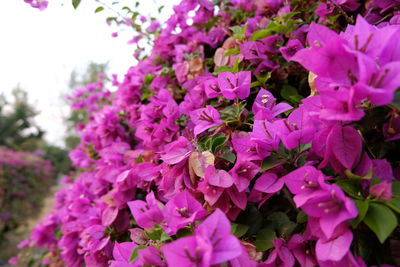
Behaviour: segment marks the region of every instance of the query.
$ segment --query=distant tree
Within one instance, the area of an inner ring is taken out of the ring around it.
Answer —
[[[105,74],[108,68],[108,63],[100,63],[90,62],[87,66],[85,71],[81,72],[73,70],[70,77],[69,86],[71,90],[73,90],[79,87],[85,86],[90,83],[98,81],[99,74]],[[80,136],[76,132],[76,126],[80,123],[84,122],[86,118],[85,114],[82,114],[82,111],[78,110],[71,110],[70,114],[65,118],[65,122],[67,125],[67,132],[64,139],[65,146],[69,149],[73,149],[79,144],[80,140]]]
[[[12,92],[12,101],[9,101],[3,93],[0,97],[0,145],[8,147],[17,150],[30,150],[32,151],[43,145],[43,139],[44,131],[35,123],[34,118],[38,113],[32,104],[28,100],[27,92],[25,91],[18,85]]]
[[[108,67],[108,63],[101,63],[89,62],[87,66],[85,71],[81,72],[80,73],[77,69],[73,70],[70,76],[69,87],[72,89],[74,89],[81,86],[84,86],[90,83],[94,82],[98,80],[98,76],[100,73],[104,73],[107,71]]]
[[[72,167],[71,166],[71,162],[68,155],[68,150],[54,145],[48,144],[47,144],[42,147],[42,149],[44,153],[42,157],[51,161],[53,165],[58,173],[67,174],[68,174]]]
[[[3,94],[0,95],[0,146],[8,147],[13,150],[24,151],[35,151],[39,150],[43,151],[42,157],[51,161],[53,165],[58,173],[67,173],[71,168],[67,150],[50,144],[45,141],[44,138],[45,131],[40,128],[36,123],[34,119],[39,112],[36,110],[33,104],[29,102],[29,98],[27,92],[18,85],[12,92],[12,96],[10,100]]]

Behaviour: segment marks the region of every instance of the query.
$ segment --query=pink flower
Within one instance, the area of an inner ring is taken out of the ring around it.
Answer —
[[[266,261],[259,266],[266,267],[293,267],[295,263],[295,259],[292,253],[291,252],[284,243],[282,239],[273,239],[274,248],[269,255]]]
[[[310,193],[302,193],[298,194],[294,197],[294,201],[298,207],[302,208],[308,215],[319,219],[319,224],[323,233],[327,238],[331,238],[336,228],[342,223],[354,218],[358,215],[358,211],[353,201],[346,197],[340,187],[334,184],[322,184],[321,189]]]
[[[140,227],[145,228],[153,228],[154,224],[158,224],[162,222],[164,218],[162,211],[163,206],[161,202],[156,199],[153,192],[150,192],[146,197],[146,202],[139,200],[135,200],[127,203],[136,222]]]
[[[251,73],[250,71],[241,71],[235,74],[228,72],[223,72],[218,74],[218,85],[221,90],[223,96],[229,100],[233,100],[237,97],[240,99],[244,99],[248,97],[250,93]]]
[[[196,228],[194,236],[186,237],[177,240],[162,247],[162,251],[169,266],[182,266],[182,267],[195,265],[204,267],[217,264],[222,263],[235,258],[241,255],[242,251],[240,244],[236,237],[230,234],[230,223],[222,211],[218,209],[212,214],[205,221]]]
[[[216,109],[209,105],[208,104],[205,108],[201,108],[191,112],[190,116],[194,124],[195,124],[194,129],[194,133],[196,136],[201,133],[208,129],[219,125],[223,122],[220,118],[220,114],[219,113]]]
[[[110,267],[124,267],[133,266],[133,264],[130,264],[130,260],[132,253],[132,251],[138,246],[132,242],[128,242],[118,243],[116,242],[113,249],[113,258],[114,260],[110,262]]]
[[[293,107],[288,104],[283,102],[281,103],[276,104],[276,98],[268,91],[262,88],[261,89],[258,93],[252,108],[252,110],[254,114],[256,119],[265,119],[269,121],[270,121],[274,118],[280,114],[289,110],[293,108]]]
[[[235,165],[229,172],[232,175],[234,183],[239,192],[241,192],[245,191],[248,187],[250,183],[250,182],[256,175],[259,172],[260,168],[258,165],[249,161],[237,161]]]
[[[166,205],[163,213],[166,221],[167,227],[171,231],[168,231],[172,234],[176,233],[177,231],[185,226],[190,223],[204,219],[206,213],[205,210],[199,202],[186,190],[175,195]]]
[[[373,185],[369,190],[370,194],[384,201],[390,201],[392,198],[392,185],[386,181],[382,181],[381,183]]]

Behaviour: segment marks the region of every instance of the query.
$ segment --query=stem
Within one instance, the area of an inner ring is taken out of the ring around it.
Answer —
[[[335,8],[337,8],[340,14],[344,16],[347,22],[347,23],[352,24],[354,24],[354,19],[352,17],[348,16],[346,12],[338,5],[332,1],[329,1],[331,4],[335,6]]]
[[[98,0],[94,0],[97,2],[108,9],[113,12],[119,17],[124,20],[125,20],[125,17],[119,12],[112,8],[108,5],[103,2],[104,1]]]
[[[363,136],[361,131],[359,130],[356,131],[359,133],[363,143],[364,143],[368,151],[375,160],[376,158],[376,157],[372,151],[369,147],[366,141]]]
[[[286,186],[284,186],[282,190],[283,193],[285,198],[289,201],[292,206],[297,210],[297,207],[293,200],[291,193],[289,192]]]

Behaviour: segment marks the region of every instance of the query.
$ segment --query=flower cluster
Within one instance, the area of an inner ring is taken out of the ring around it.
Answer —
[[[400,134],[398,91],[400,84],[400,51],[397,44],[400,34],[396,16],[397,1],[371,1],[365,5],[355,0],[318,2],[310,1],[311,9],[301,1],[239,0],[222,1],[196,0],[182,0],[157,36],[151,54],[129,69],[122,82],[113,82],[119,88],[113,93],[105,93],[94,84],[78,91],[73,102],[74,107],[88,111],[88,121],[80,127],[81,144],[69,154],[79,173],[56,196],[55,210],[35,230],[27,244],[46,247],[50,252],[44,262],[62,262],[67,266],[314,266],[375,266],[396,263],[391,247],[396,242],[400,197],[400,173],[398,153]]]
[[[48,4],[48,1],[46,0],[24,0],[25,2],[26,3],[31,5],[31,7],[36,8],[37,8],[41,11],[47,8]]]

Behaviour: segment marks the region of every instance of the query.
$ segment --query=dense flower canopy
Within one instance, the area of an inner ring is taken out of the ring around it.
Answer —
[[[114,78],[115,94],[104,88],[103,79],[78,90],[71,99],[74,108],[88,111],[89,121],[78,129],[82,135],[81,144],[69,154],[78,172],[56,196],[55,209],[36,229],[26,244],[46,247],[50,251],[44,262],[62,262],[67,266],[304,266],[373,266],[394,263],[390,247],[398,236],[397,219],[400,209],[400,173],[398,152],[400,135],[399,105],[400,65],[398,1],[327,1],[241,0],[220,1],[198,0],[182,0],[164,27],[153,21],[146,32],[156,35],[150,55],[136,54],[140,62],[129,69],[122,81]]]
[[[0,236],[3,241],[6,238],[4,234],[24,223],[28,217],[41,207],[41,202],[48,188],[53,182],[55,170],[50,161],[42,158],[43,151],[32,152],[24,151],[15,151],[4,147],[0,147]]]

